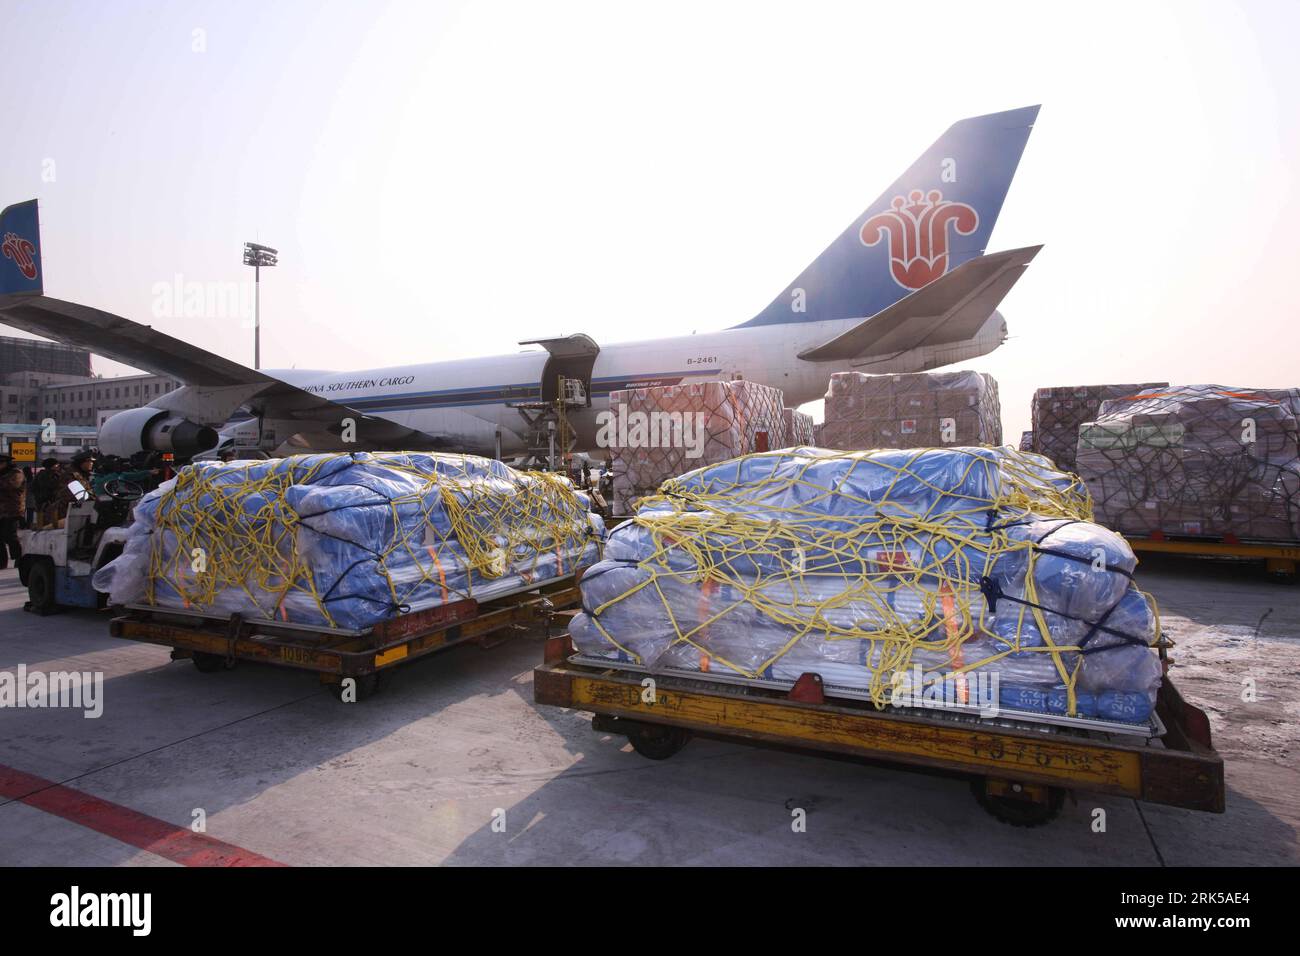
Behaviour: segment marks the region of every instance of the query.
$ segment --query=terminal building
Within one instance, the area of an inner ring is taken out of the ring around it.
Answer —
[[[115,412],[144,405],[182,385],[181,381],[165,376],[142,374],[109,378],[94,375],[89,351],[71,346],[29,339],[0,336],[0,424],[17,423],[35,424],[51,418],[60,426],[97,428]]]
[[[0,336],[0,377],[6,377],[15,373],[35,372],[83,378],[93,377],[90,354],[87,350],[68,345],[32,339]]]

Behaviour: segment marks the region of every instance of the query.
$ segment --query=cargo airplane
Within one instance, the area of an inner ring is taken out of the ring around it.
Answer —
[[[561,379],[575,383],[565,415],[580,449],[595,450],[602,411],[608,410],[612,391],[628,388],[741,378],[782,389],[789,407],[822,397],[831,373],[847,370],[884,373],[928,370],[989,353],[1006,339],[1006,325],[997,308],[1041,246],[985,254],[988,241],[1037,114],[1034,106],[965,119],[954,124],[759,313],[747,321],[722,331],[606,345],[579,333],[522,342],[531,349],[491,357],[413,364],[364,371],[256,370],[111,313],[44,295],[37,200],[12,205],[0,213],[0,322],[187,383],[143,407],[119,412],[104,422],[99,438],[101,452],[126,456],[142,450],[169,451],[188,458],[218,444],[217,426],[233,422],[279,453],[357,448],[450,450],[513,457],[534,446],[538,411],[558,399]]]

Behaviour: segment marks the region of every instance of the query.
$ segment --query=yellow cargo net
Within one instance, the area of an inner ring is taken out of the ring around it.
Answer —
[[[803,466],[742,483],[714,480],[701,491],[698,483],[670,478],[657,495],[643,500],[635,523],[651,534],[654,552],[638,563],[650,578],[594,609],[590,619],[609,642],[640,663],[640,656],[617,641],[600,622],[600,614],[645,589],[654,593],[675,634],[674,642],[698,649],[701,671],[716,661],[748,678],[758,678],[809,633],[830,641],[869,641],[870,696],[878,706],[888,702],[895,675],[907,672],[918,650],[943,656],[950,675],[961,676],[1022,650],[1049,654],[1068,696],[1068,714],[1076,714],[1075,684],[1082,657],[1069,666],[1063,656],[1080,648],[1055,643],[1040,607],[1025,607],[1007,650],[970,660],[964,645],[987,625],[985,602],[973,613],[981,582],[998,558],[1018,550],[1027,551],[1026,601],[1041,605],[1034,586],[1035,542],[1009,538],[1005,527],[1026,517],[1090,522],[1093,508],[1086,488],[1077,478],[1056,473],[1047,458],[1000,448],[995,459],[971,449],[957,488],[978,468],[1001,473],[986,485],[1002,489],[995,496],[940,513],[938,504],[956,495],[926,480],[913,466],[928,450],[962,454],[962,449],[918,449],[895,466],[863,453],[810,450]],[[748,607],[791,632],[789,640],[755,668],[730,659],[710,640],[712,627]],[[847,488],[854,471],[867,464],[894,472],[883,492],[870,501]],[[806,480],[807,470],[837,457],[852,463],[832,487]],[[697,587],[701,603],[694,609],[676,607],[664,591],[668,578]],[[890,498],[896,485],[903,480],[929,489],[928,507],[920,508]],[[801,457],[800,453],[771,451],[710,468],[715,474],[752,459]],[[1021,647],[1021,632],[1027,619],[1036,623],[1045,644]],[[669,568],[669,552],[689,555],[690,571]],[[818,599],[813,593],[818,578],[832,583],[833,596]],[[840,501],[833,516],[814,506],[833,495]],[[856,505],[869,517],[859,521],[844,516]],[[898,613],[899,596],[911,599],[911,613]],[[867,623],[844,624],[849,609]],[[778,507],[766,502],[802,500],[801,504]],[[754,568],[781,569],[753,574]],[[737,511],[739,496],[748,506]]]
[[[358,503],[339,507],[386,507],[390,515],[378,540],[355,544],[339,540],[338,548],[355,548],[357,563],[365,562],[384,583],[394,614],[418,591],[431,585],[444,602],[473,596],[473,573],[490,580],[515,572],[528,580],[543,558],[554,554],[559,575],[571,573],[577,557],[592,540],[584,507],[565,478],[549,473],[483,475],[483,459],[447,454],[374,453],[364,458],[384,473],[414,479],[414,489],[387,499],[377,490]],[[287,602],[301,597],[310,600],[330,627],[337,626],[329,608],[331,597],[298,547],[300,527],[314,528],[313,514],[302,519],[284,498],[289,487],[313,483],[327,467],[348,455],[303,455],[272,462],[197,465],[182,470],[157,507],[146,585],[146,601],[156,604],[159,585],[166,584],[188,608],[208,609],[223,595],[236,590],[266,618],[288,620]],[[453,573],[460,573],[467,583],[460,589],[447,581]],[[399,582],[391,570],[397,562],[403,567]],[[418,461],[437,461],[436,473]],[[435,524],[434,511],[441,512],[446,521]]]

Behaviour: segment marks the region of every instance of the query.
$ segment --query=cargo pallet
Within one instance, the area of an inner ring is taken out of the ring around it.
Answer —
[[[581,599],[575,574],[528,586],[518,591],[484,600],[466,599],[391,617],[365,629],[332,629],[232,615],[221,616],[179,609],[137,604],[128,605],[110,621],[110,633],[114,637],[172,647],[172,660],[189,659],[204,673],[229,669],[239,661],[258,662],[313,672],[342,699],[358,701],[374,693],[390,669],[472,640],[486,646],[488,638],[503,630],[549,621],[554,610],[574,605]]]
[[[1276,575],[1290,577],[1295,575],[1300,557],[1300,542],[1243,541],[1230,534],[1212,537],[1196,536],[1171,536],[1156,531],[1149,536],[1141,537],[1124,536],[1134,552],[1162,553],[1193,557],[1264,561],[1268,572]]]
[[[645,673],[579,662],[568,634],[548,639],[544,664],[534,669],[534,696],[536,703],[593,712],[594,731],[627,736],[633,748],[644,757],[663,760],[677,753],[694,733],[847,755],[970,775],[975,800],[997,819],[1017,827],[1046,824],[1060,812],[1067,791],[1091,792],[1216,813],[1225,810],[1223,759],[1213,750],[1206,713],[1184,701],[1166,675],[1157,700],[1160,735],[1151,739],[1012,721],[975,719],[936,711],[880,709],[867,700],[828,698],[819,675],[803,674],[788,690],[655,674],[652,694]]]

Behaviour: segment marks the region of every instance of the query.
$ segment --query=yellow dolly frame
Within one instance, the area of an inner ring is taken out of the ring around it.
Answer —
[[[1284,577],[1295,576],[1300,558],[1300,542],[1242,542],[1230,536],[1215,540],[1187,537],[1170,537],[1157,534],[1149,537],[1124,537],[1135,552],[1159,553],[1193,557],[1226,558],[1241,560],[1264,561],[1268,573]]]
[[[357,701],[377,691],[381,676],[394,667],[472,640],[480,643],[501,630],[549,621],[554,610],[575,605],[580,600],[576,574],[531,586],[528,590],[479,602],[467,599],[392,617],[364,630],[331,630],[264,620],[246,619],[237,614],[221,617],[168,608],[130,605],[110,621],[111,636],[172,647],[172,659],[191,659],[202,673],[226,670],[240,660],[265,663],[318,673],[321,682],[341,694],[343,679],[352,677]]]
[[[1185,702],[1166,676],[1156,705],[1165,733],[1155,740],[1116,740],[1117,736],[1012,727],[999,724],[877,709],[871,702],[843,699],[827,702],[818,675],[805,673],[790,691],[657,676],[653,694],[646,693],[645,674],[574,663],[572,640],[565,634],[547,641],[545,663],[534,669],[534,696],[536,703],[593,712],[595,731],[626,735],[638,754],[662,760],[679,751],[694,733],[804,748],[970,774],[977,801],[996,818],[1013,825],[1032,826],[1047,822],[1058,814],[1067,791],[1097,792],[1215,813],[1225,811],[1223,760],[1212,748],[1208,718],[1201,710]]]

